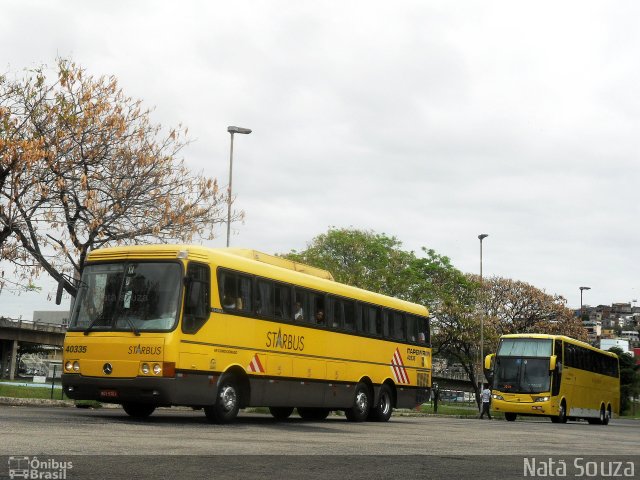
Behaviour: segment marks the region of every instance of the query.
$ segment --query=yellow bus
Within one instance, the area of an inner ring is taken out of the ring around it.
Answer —
[[[492,410],[504,413],[506,420],[514,421],[518,415],[547,416],[555,423],[565,423],[569,420],[586,419],[589,423],[607,425],[614,414],[619,414],[620,389],[619,362],[616,354],[598,349],[588,344],[565,336],[537,334],[515,334],[501,336],[497,353],[485,357],[485,369],[492,370]]]
[[[334,282],[329,272],[251,250],[235,249],[211,249],[197,246],[165,245],[105,248],[90,252],[80,280],[64,345],[64,371],[62,377],[64,391],[70,398],[121,404],[126,413],[134,417],[147,417],[156,407],[178,405],[202,408],[210,421],[222,424],[233,420],[241,407],[266,406],[276,419],[288,418],[295,408],[303,419],[323,420],[333,410],[343,410],[350,421],[388,421],[394,408],[412,408],[428,400],[431,383],[431,354],[428,312],[425,307]]]

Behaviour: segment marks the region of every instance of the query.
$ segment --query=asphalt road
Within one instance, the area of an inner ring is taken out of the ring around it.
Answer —
[[[294,415],[288,421],[278,422],[266,415],[242,413],[234,424],[220,426],[207,423],[202,412],[180,409],[161,409],[145,420],[132,420],[120,409],[86,409],[0,406],[0,455],[73,461],[75,466],[66,473],[66,478],[119,478],[133,474],[137,478],[323,478],[331,478],[426,478],[523,478],[523,457],[572,461],[575,456],[592,459],[594,455],[609,455],[608,460],[633,461],[640,470],[640,457],[629,457],[640,453],[640,421],[614,419],[609,426],[594,426],[581,421],[555,425],[545,419],[525,420],[513,422],[432,416],[420,417],[394,415],[389,423],[350,423],[340,416],[331,416],[324,422],[304,421]],[[0,459],[0,478],[8,478],[5,461]]]

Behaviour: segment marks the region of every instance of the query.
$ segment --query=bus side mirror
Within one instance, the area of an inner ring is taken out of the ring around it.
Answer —
[[[64,279],[61,279],[58,283],[55,302],[57,306],[61,304],[61,302],[64,289]]]
[[[556,355],[552,355],[550,358],[550,365],[549,367],[550,371],[555,371],[557,363],[557,357]]]
[[[492,370],[493,368],[493,363],[495,355],[496,354],[490,354],[486,356],[484,360],[484,369],[487,370]]]

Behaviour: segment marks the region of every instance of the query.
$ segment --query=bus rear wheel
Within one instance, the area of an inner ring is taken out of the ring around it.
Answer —
[[[288,418],[292,413],[294,409],[293,407],[269,407],[269,410],[272,416],[277,420],[284,420]]]
[[[612,413],[611,411],[611,407],[609,406],[608,406],[604,416],[603,425],[608,425],[610,421]]]
[[[310,408],[298,407],[297,410],[300,417],[305,420],[314,421],[321,421],[326,419],[330,412],[330,410],[325,408]]]
[[[134,418],[145,418],[149,416],[154,412],[156,407],[150,404],[138,403],[134,403],[128,402],[122,404],[124,411],[130,416]]]
[[[391,417],[393,408],[392,393],[388,385],[383,384],[380,390],[378,403],[375,407],[371,408],[368,419],[373,421],[384,422],[388,421]]]
[[[355,422],[361,422],[367,419],[371,405],[371,395],[368,387],[365,383],[359,382],[356,386],[353,406],[345,411],[346,418],[350,421]]]
[[[517,416],[517,414],[512,412],[506,412],[505,415],[505,419],[510,422],[512,422],[516,420]]]
[[[236,382],[233,376],[229,374],[225,374],[221,378],[214,405],[204,407],[204,411],[207,418],[210,422],[219,424],[228,423],[234,420],[239,412],[240,398],[240,393]]]

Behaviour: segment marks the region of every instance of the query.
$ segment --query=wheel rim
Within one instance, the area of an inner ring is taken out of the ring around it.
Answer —
[[[563,404],[561,404],[559,412],[559,418],[560,420],[564,420],[565,416],[565,405]]]
[[[389,412],[391,403],[389,394],[385,391],[381,395],[379,407],[382,414],[386,415]]]
[[[355,405],[359,412],[366,412],[368,404],[368,399],[366,394],[367,393],[361,390],[357,393],[356,398]]]
[[[226,385],[221,388],[219,397],[220,401],[220,404],[225,411],[230,411],[234,409],[237,401],[237,395],[235,390],[231,385]]]

